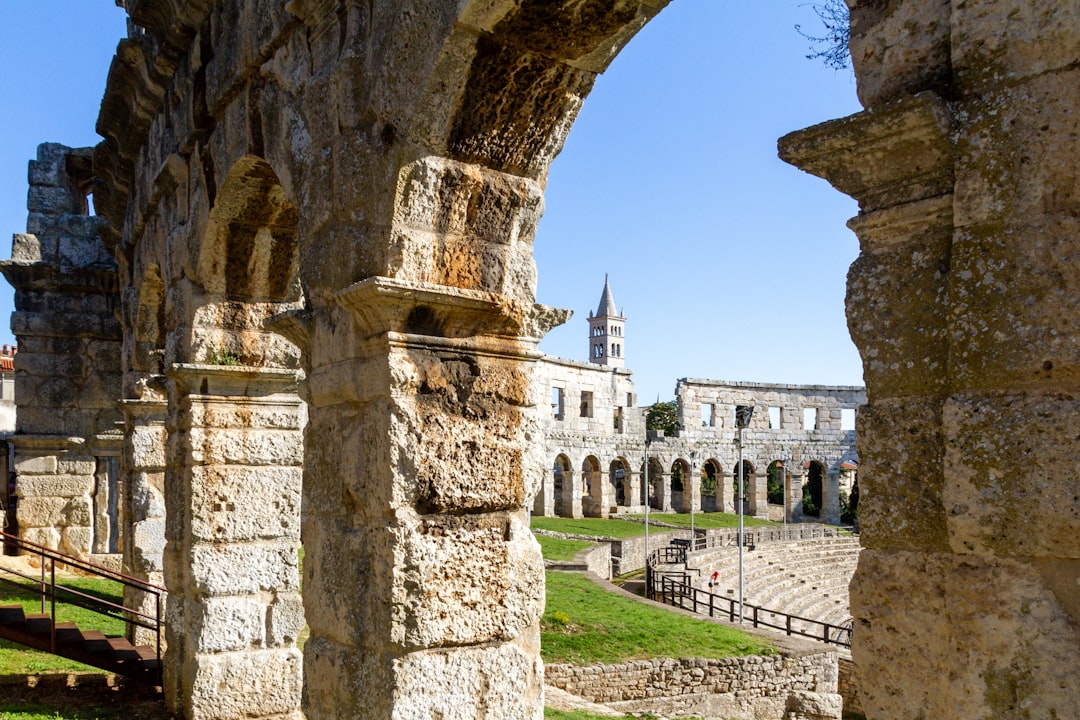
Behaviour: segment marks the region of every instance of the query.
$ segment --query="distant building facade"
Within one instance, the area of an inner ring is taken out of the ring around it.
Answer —
[[[865,388],[855,386],[791,385],[682,378],[676,382],[676,395],[679,411],[679,429],[673,437],[646,432],[645,407],[638,407],[631,371],[625,367],[625,315],[617,310],[607,277],[597,311],[589,314],[589,360],[585,362],[547,356],[538,362],[536,381],[550,401],[550,412],[543,413],[545,451],[550,467],[532,508],[535,515],[573,517],[607,517],[621,513],[643,513],[646,507],[671,512],[736,511],[739,458],[735,417],[737,406],[755,408],[749,424],[742,434],[744,512],[761,518],[769,517],[768,480],[773,477],[783,499],[772,506],[773,519],[805,520],[811,513],[830,523],[840,522],[840,492],[850,493],[858,466],[854,426],[856,412],[866,401]],[[803,485],[807,485],[814,507],[803,508]]]

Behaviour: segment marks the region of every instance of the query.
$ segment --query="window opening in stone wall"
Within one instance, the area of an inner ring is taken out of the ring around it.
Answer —
[[[590,391],[581,391],[580,410],[580,417],[587,418],[593,417],[593,393]]]
[[[856,423],[856,410],[853,408],[843,408],[841,411],[841,431],[854,431]]]
[[[556,420],[563,420],[565,416],[565,392],[563,388],[557,387],[552,387],[551,392],[551,400],[553,416]]]
[[[624,432],[624,407],[616,407],[614,414],[614,428],[617,432],[622,433]]]
[[[715,427],[715,403],[702,403],[701,408],[701,425],[704,427]]]
[[[804,408],[803,413],[803,429],[807,431],[816,430],[818,429],[818,412],[817,408]]]
[[[780,407],[768,407],[769,427],[771,429],[782,429],[782,412]]]

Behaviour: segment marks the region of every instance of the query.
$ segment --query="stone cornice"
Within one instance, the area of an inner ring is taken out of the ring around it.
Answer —
[[[527,305],[494,293],[463,289],[430,283],[409,283],[383,277],[373,277],[357,283],[341,291],[336,297],[339,304],[351,312],[361,328],[369,337],[389,333],[397,333],[404,336],[423,336],[441,338],[468,338],[483,336],[535,341],[551,328],[564,322],[570,312],[541,305]]]
[[[954,181],[954,148],[952,136],[952,114],[946,103],[933,92],[924,92],[848,117],[823,123],[782,137],[777,143],[781,159],[829,182],[837,189],[858,200],[861,210],[866,212],[952,193]]]
[[[294,369],[178,363],[171,366],[168,372],[168,377],[176,382],[179,389],[192,394],[222,396],[240,396],[249,397],[282,393],[295,393],[301,373]]]

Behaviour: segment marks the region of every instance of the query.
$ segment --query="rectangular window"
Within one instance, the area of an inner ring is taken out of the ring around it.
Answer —
[[[565,416],[564,399],[564,392],[563,388],[556,387],[552,387],[551,391],[552,393],[551,400],[553,416],[556,420],[563,420]]]
[[[593,417],[593,393],[590,391],[581,391],[580,416],[583,417],[589,418]]]
[[[633,393],[628,392],[626,395],[626,401],[625,405],[628,407],[634,407],[634,398]]]
[[[701,425],[704,427],[715,427],[715,404],[711,403],[702,403],[701,408]]]
[[[624,432],[623,416],[624,412],[624,408],[620,407],[616,407],[614,415],[614,428],[617,432],[622,433]]]
[[[845,408],[841,410],[841,431],[851,431],[855,430],[856,414],[856,410],[853,408]]]
[[[769,425],[770,429],[782,429],[782,411],[780,407],[768,407],[769,421]]]
[[[816,408],[804,408],[803,413],[803,429],[807,431],[818,429],[817,420],[818,422],[818,412]]]

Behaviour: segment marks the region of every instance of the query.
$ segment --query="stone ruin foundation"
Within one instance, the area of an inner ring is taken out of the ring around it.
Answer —
[[[531,241],[541,212],[547,170],[598,74],[665,0],[339,1],[125,0],[131,31],[118,47],[96,126],[104,139],[92,152],[45,145],[31,169],[30,218],[3,271],[16,288],[17,397],[37,400],[20,407],[14,445],[23,533],[79,554],[123,553],[126,568],[169,585],[168,703],[189,718],[306,717],[540,718],[543,673],[538,648],[543,566],[526,515],[546,468],[535,442],[541,399],[530,388],[537,341],[566,314],[536,305]],[[1080,433],[1077,391],[1080,211],[1080,11],[1073,0],[850,0],[853,60],[863,112],[783,137],[780,156],[858,199],[861,253],[849,275],[847,319],[864,361],[868,405],[858,414],[864,546],[852,590],[854,647],[864,708],[870,718],[1070,717],[1080,705],[1079,505],[1072,472]],[[306,549],[304,611],[312,633],[301,665],[294,638],[300,624],[296,560],[301,536]],[[126,529],[128,542],[115,548],[111,521]],[[308,415],[301,458],[296,444],[304,408]],[[108,491],[124,497],[112,519]],[[84,212],[91,191],[99,218]]]

